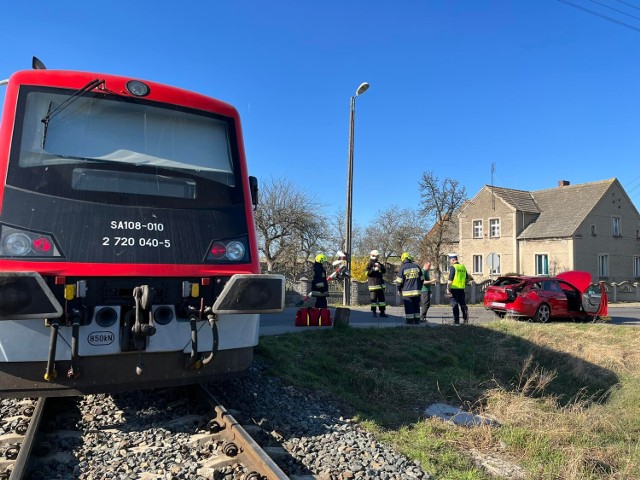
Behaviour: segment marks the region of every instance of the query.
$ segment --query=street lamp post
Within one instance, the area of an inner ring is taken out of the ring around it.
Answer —
[[[354,128],[355,106],[356,97],[362,94],[369,88],[369,84],[365,82],[358,87],[355,95],[351,97],[350,106],[350,122],[349,143],[348,166],[347,193],[345,251],[347,255],[347,269],[351,273],[352,245],[352,223],[353,169],[354,135]],[[345,277],[344,282],[343,303],[346,307],[351,304],[350,277]]]

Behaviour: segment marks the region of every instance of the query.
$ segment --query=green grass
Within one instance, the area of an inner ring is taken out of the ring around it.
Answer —
[[[487,479],[492,477],[474,464],[466,453],[472,449],[509,458],[527,471],[527,478],[558,479],[640,478],[640,331],[635,328],[602,324],[533,324],[498,320],[488,324],[431,328],[333,329],[262,338],[256,354],[269,366],[268,372],[298,386],[327,392],[349,405],[364,426],[411,458],[420,460],[424,468],[437,479]],[[466,428],[423,416],[424,407],[437,402],[446,403],[489,416],[499,422],[499,427]]]

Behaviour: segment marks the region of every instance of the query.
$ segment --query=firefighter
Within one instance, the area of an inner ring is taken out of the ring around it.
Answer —
[[[395,281],[402,296],[405,313],[405,320],[407,324],[419,324],[420,318],[420,303],[421,289],[423,282],[422,270],[419,265],[414,262],[410,253],[404,252],[401,256],[402,263],[400,267]]]
[[[319,254],[315,257],[315,261],[313,265],[313,275],[311,296],[315,297],[315,308],[327,308],[328,287],[328,283],[326,271],[324,265],[327,261],[327,256],[323,254]]]
[[[334,280],[339,281],[346,279],[344,277],[350,277],[350,273],[347,267],[347,254],[341,251],[336,252],[337,260],[332,262],[333,273],[327,277],[328,282]]]
[[[380,317],[389,317],[385,312],[386,308],[384,276],[386,269],[384,265],[379,262],[379,252],[373,249],[370,253],[370,259],[366,267],[368,285],[368,289],[370,294],[371,310],[374,317],[377,317],[376,308],[378,308],[380,312]]]

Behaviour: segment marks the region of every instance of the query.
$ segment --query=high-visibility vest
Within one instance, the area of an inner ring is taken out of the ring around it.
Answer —
[[[452,281],[451,286],[452,289],[464,289],[466,284],[466,267],[459,263],[455,263],[453,266],[455,270],[455,275]]]

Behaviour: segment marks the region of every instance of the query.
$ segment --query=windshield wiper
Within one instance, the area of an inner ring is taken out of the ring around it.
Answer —
[[[94,79],[84,86],[63,102],[52,111],[51,108],[51,103],[50,101],[47,113],[41,120],[44,126],[41,146],[44,150],[49,122],[52,118],[63,110],[80,97],[104,83],[104,80]]]

